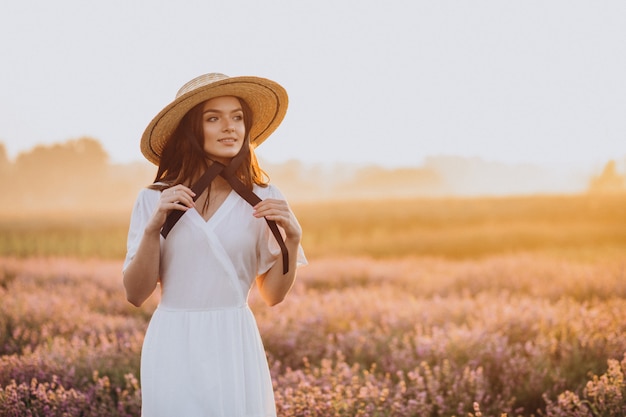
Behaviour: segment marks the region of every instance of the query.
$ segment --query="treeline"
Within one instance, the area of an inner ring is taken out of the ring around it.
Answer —
[[[3,191],[0,195],[0,215],[18,215],[76,213],[92,214],[128,212],[140,187],[148,183],[154,173],[154,168],[147,164],[140,163],[126,164],[110,164],[108,155],[98,140],[86,137],[52,145],[39,145],[27,152],[20,153],[13,162],[9,160],[5,146],[0,143],[0,181],[4,184]]]
[[[588,192],[595,194],[609,194],[622,193],[626,192],[626,176],[619,174],[615,161],[611,160],[605,166],[602,172],[597,176],[592,177],[589,184]]]
[[[626,178],[615,161],[609,161],[599,174],[590,173],[586,176],[556,175],[549,168],[526,165],[509,165],[472,158],[449,156],[428,157],[422,166],[390,169],[377,166],[323,165],[306,165],[296,160],[274,165],[261,160],[261,164],[274,184],[278,185],[290,201],[298,202],[337,199],[361,199],[551,194],[571,194],[587,192],[602,194],[626,192]],[[9,159],[4,145],[0,142],[0,180],[3,185],[0,195],[0,216],[14,215],[82,213],[88,215],[107,213],[129,213],[139,189],[152,181],[156,171],[152,164],[142,161],[125,164],[112,164],[107,153],[98,140],[85,137],[51,145],[40,145],[18,155],[13,162]]]
[[[107,153],[98,140],[85,137],[51,145],[40,145],[21,153],[12,162],[8,157],[5,146],[0,142],[0,181],[5,184],[4,192],[0,194],[0,215],[30,215],[34,213],[63,214],[82,212],[87,215],[105,213],[128,213],[140,188],[145,186],[153,180],[156,170],[152,164],[142,161],[126,164],[111,164]],[[339,198],[350,199],[385,197],[390,198],[438,195],[444,189],[440,176],[431,168],[410,168],[388,169],[372,166],[366,167],[305,165],[294,160],[279,164],[272,164],[261,160],[261,165],[271,179],[291,201],[315,201]]]

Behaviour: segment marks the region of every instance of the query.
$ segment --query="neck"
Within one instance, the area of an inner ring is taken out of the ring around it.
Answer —
[[[218,176],[212,181],[211,186],[211,191],[218,191],[229,190],[231,189],[231,185],[223,178],[220,176]]]

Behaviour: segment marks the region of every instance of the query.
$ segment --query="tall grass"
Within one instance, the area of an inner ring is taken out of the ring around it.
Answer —
[[[595,251],[600,248],[626,248],[626,195],[614,196],[543,196],[496,198],[399,200],[350,202],[330,202],[296,207],[304,229],[307,251],[313,255],[367,255],[377,257],[389,257],[423,255],[440,256],[457,259],[528,250],[564,251],[591,248]]]
[[[303,243],[310,257],[320,257],[346,255],[365,255],[379,258],[409,256],[440,256],[454,259],[473,258],[493,254],[532,250],[558,252],[573,252],[623,251],[626,247],[626,195],[604,196],[544,196],[497,198],[417,199],[374,201],[352,201],[297,204],[293,206],[304,229]],[[127,229],[130,214],[93,217],[83,213],[72,216],[50,218],[43,214],[38,218],[0,220],[0,256],[67,256],[85,258],[121,259],[124,255]]]

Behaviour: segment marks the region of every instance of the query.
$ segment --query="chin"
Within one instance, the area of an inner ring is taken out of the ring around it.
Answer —
[[[216,155],[212,154],[210,156],[211,159],[216,161],[224,165],[226,165],[238,154],[236,153],[232,153],[234,154],[223,155],[225,154],[220,155]]]

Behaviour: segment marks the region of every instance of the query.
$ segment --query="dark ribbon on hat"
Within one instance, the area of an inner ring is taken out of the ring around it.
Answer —
[[[254,206],[263,200],[243,184],[235,175],[236,171],[249,153],[249,140],[246,138],[239,153],[233,158],[227,166],[213,160],[207,171],[190,187],[195,194],[193,201],[197,199],[218,175],[222,176],[239,195],[252,206]],[[266,221],[281,250],[283,266],[283,273],[286,274],[289,269],[289,261],[288,250],[278,227],[275,221],[265,218]],[[172,210],[168,215],[161,231],[161,234],[165,239],[171,230],[185,212],[180,210]]]

